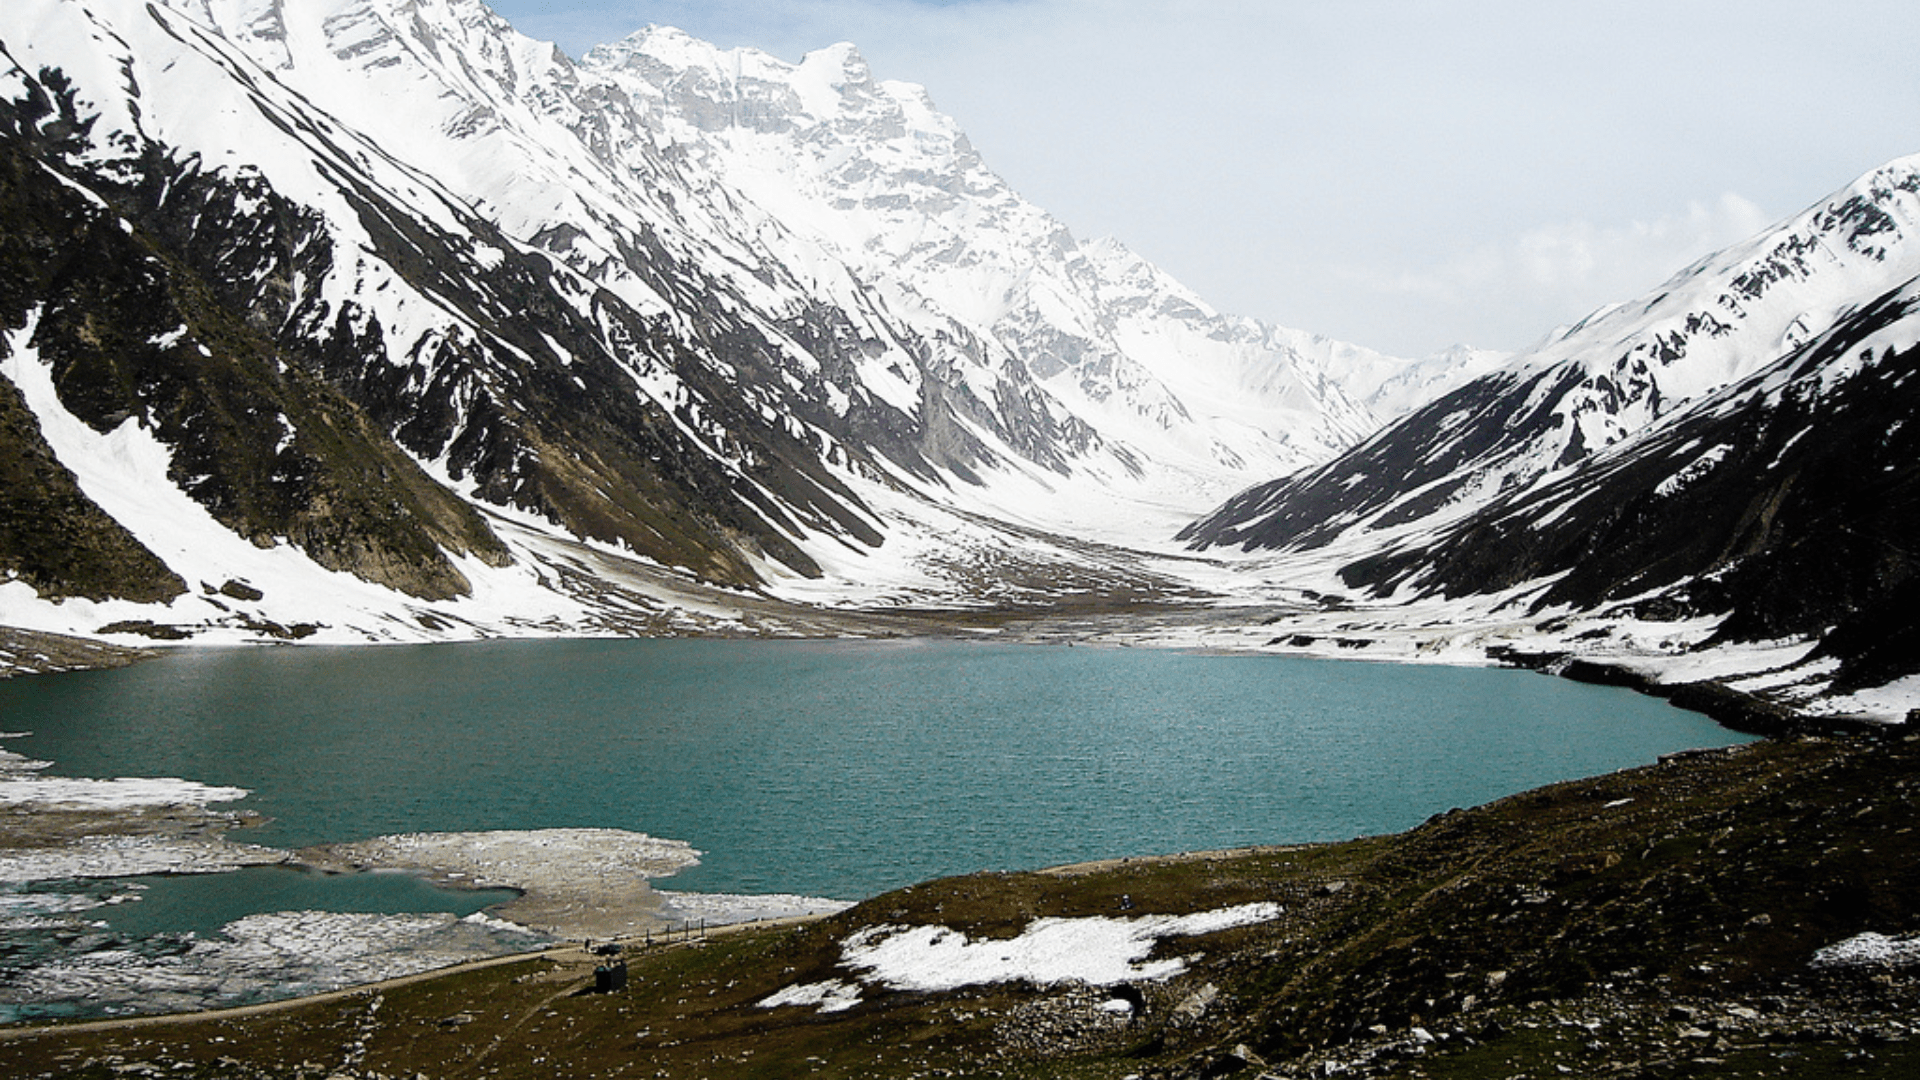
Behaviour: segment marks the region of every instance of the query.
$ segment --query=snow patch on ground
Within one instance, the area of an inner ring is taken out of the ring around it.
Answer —
[[[756,895],[655,891],[664,902],[660,914],[667,919],[684,923],[703,922],[707,927],[746,922],[834,914],[852,907],[853,902],[824,898],[785,894]]]
[[[844,1011],[859,1003],[862,987],[857,983],[839,979],[833,979],[815,983],[793,985],[774,994],[758,1003],[764,1008],[775,1008],[785,1006],[817,1006],[820,1012],[827,1013]]]
[[[1816,969],[1902,968],[1920,965],[1920,937],[1894,938],[1874,932],[1865,932],[1817,951],[1810,964]]]
[[[1274,903],[1254,903],[1187,915],[1147,915],[1129,919],[1102,917],[1037,919],[1013,939],[975,939],[941,924],[907,927],[887,925],[865,928],[842,942],[843,964],[862,984],[891,990],[948,991],[972,985],[1020,981],[1043,985],[1072,982],[1096,986],[1171,978],[1185,970],[1184,958],[1147,959],[1161,938],[1201,935],[1276,919],[1284,910]],[[817,1003],[823,1012],[848,1008],[857,1002],[857,988],[841,979],[790,987],[759,1002],[762,1007]]]
[[[1832,698],[1832,704],[1846,711],[1882,718],[1892,722],[1905,722],[1913,711],[1920,708],[1920,676],[1908,676],[1880,687],[1864,689],[1849,695]]]

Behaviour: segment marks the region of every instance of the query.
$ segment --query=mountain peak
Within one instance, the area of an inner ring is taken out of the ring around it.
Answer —
[[[873,82],[870,66],[855,45],[843,41],[806,53],[797,67],[803,71],[817,67],[825,67],[837,70],[848,84],[860,84]]]
[[[348,396],[381,454],[413,461],[422,515],[420,567],[461,548],[539,566],[547,543],[600,543],[715,582],[797,589],[796,579],[828,572],[839,595],[924,600],[1018,580],[1067,580],[1077,569],[974,578],[975,551],[1010,551],[1034,566],[1080,560],[1001,540],[1007,527],[1141,545],[1161,545],[1186,517],[1251,480],[1330,456],[1373,427],[1373,415],[1340,388],[1359,351],[1222,315],[1120,244],[1085,245],[995,174],[918,86],[877,79],[856,47],[835,43],[790,64],[753,48],[723,48],[656,25],[569,62],[490,15],[477,0],[163,0],[21,0],[0,18],[0,36],[24,72],[60,67],[103,116],[92,133],[103,144],[147,147],[123,178],[76,176],[128,205],[129,223],[234,307],[225,315],[263,336],[256,348]],[[205,501],[292,484],[269,467],[318,430],[293,417],[267,441],[249,488],[219,461],[193,474]],[[388,603],[376,597],[326,609],[260,608],[262,620],[344,622]],[[529,584],[565,626],[586,627],[601,603]],[[185,582],[269,576],[218,556],[174,568]],[[472,539],[472,514],[507,514],[519,529],[506,552]],[[196,547],[153,522],[137,539],[170,566]],[[161,438],[183,462],[214,435],[186,426]],[[479,591],[499,583],[486,559],[458,570]],[[177,327],[140,325],[126,336],[170,344]],[[245,517],[251,535],[288,535]],[[329,594],[274,586],[270,597]]]

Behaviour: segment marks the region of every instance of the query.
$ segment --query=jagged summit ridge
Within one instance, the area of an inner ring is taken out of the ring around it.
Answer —
[[[1001,346],[1096,429],[1150,460],[1167,456],[1148,448],[1184,437],[1180,448],[1199,469],[1217,469],[1221,458],[1288,468],[1348,444],[1378,421],[1342,391],[1347,354],[1398,372],[1409,365],[1348,345],[1310,346],[1311,336],[1228,319],[1113,240],[1084,242],[993,174],[951,119],[938,112],[918,85],[873,80],[855,52],[839,47],[814,53],[795,66],[749,49],[723,51],[675,31],[654,28],[589,54],[582,65],[610,71],[638,98],[657,94],[664,123],[687,154],[712,159],[752,199],[829,248],[877,291],[907,293]],[[1281,448],[1277,453],[1246,437],[1249,428]]]
[[[1326,545],[1342,534],[1424,532],[1477,510],[1492,496],[1530,488],[1618,443],[1629,442],[1717,390],[1758,372],[1835,327],[1851,313],[1920,271],[1920,156],[1893,161],[1751,240],[1707,257],[1635,301],[1608,306],[1517,356],[1502,368],[1393,423],[1344,456],[1308,473],[1249,489],[1186,534],[1198,543],[1277,548]]]
[[[1270,551],[1383,605],[1421,607],[1436,624],[1532,620],[1540,640],[1574,655],[1601,655],[1636,670],[1742,670],[1740,663],[1690,659],[1690,652],[1722,648],[1751,652],[1743,685],[1804,706],[1825,693],[1878,716],[1904,715],[1920,665],[1915,597],[1920,571],[1906,538],[1920,528],[1920,450],[1913,445],[1920,395],[1920,157],[1894,161],[1751,240],[1703,260],[1639,300],[1606,308],[1500,369],[1414,412],[1324,466],[1249,489],[1183,533],[1193,544]]]

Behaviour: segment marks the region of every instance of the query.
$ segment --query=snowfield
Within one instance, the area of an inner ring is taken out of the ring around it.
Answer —
[[[1070,982],[1105,987],[1133,981],[1159,981],[1180,974],[1187,966],[1182,958],[1147,959],[1161,938],[1207,934],[1276,919],[1284,910],[1273,903],[1254,903],[1182,916],[1148,915],[1131,918],[1040,918],[1012,939],[975,939],[945,926],[876,926],[861,930],[843,941],[841,966],[851,971],[854,981],[838,979],[789,987],[759,1002],[762,1007],[816,1006],[823,1012],[843,1011],[859,1002],[861,985],[888,990],[949,991],[972,985],[1024,981],[1043,986]]]

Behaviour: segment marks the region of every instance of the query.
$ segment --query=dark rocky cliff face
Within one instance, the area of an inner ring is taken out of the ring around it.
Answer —
[[[1563,574],[1536,602],[1536,610],[1561,604],[1591,609],[1629,600],[1652,615],[1724,614],[1719,640],[1744,641],[1814,635],[1853,621],[1879,625],[1899,609],[1920,565],[1909,541],[1920,525],[1920,435],[1912,424],[1920,410],[1920,349],[1861,345],[1871,335],[1913,315],[1915,299],[1905,290],[1875,300],[1776,367],[1711,400],[1626,453],[1607,457],[1524,499],[1498,501],[1422,549],[1395,551],[1357,562],[1344,572],[1357,585],[1385,586],[1407,579],[1452,596]],[[1854,655],[1850,632],[1829,646]],[[1919,653],[1905,667],[1920,667]]]
[[[71,472],[59,463],[18,391],[12,385],[0,385],[0,567],[46,596],[164,600],[183,593],[186,585],[156,556],[83,494]],[[33,288],[42,268],[87,227],[69,216],[71,208],[58,187],[48,183],[30,150],[69,143],[81,134],[68,99],[66,116],[55,113],[51,99],[13,104],[5,117],[9,126],[0,158],[0,212],[8,222],[35,223],[37,227],[0,229],[0,302],[13,306]],[[19,311],[9,311],[9,330],[17,329]]]

